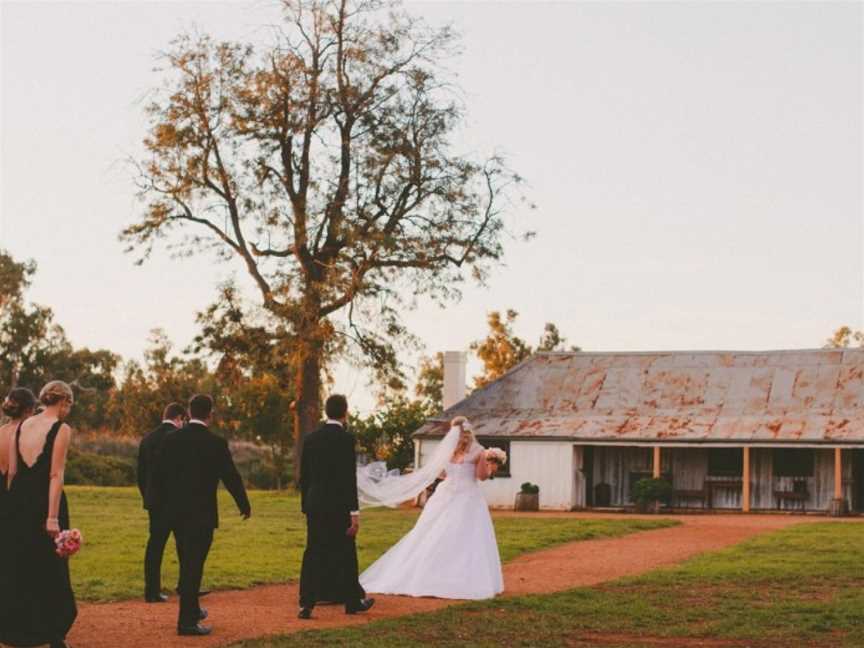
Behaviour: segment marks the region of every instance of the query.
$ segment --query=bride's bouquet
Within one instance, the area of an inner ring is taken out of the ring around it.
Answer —
[[[499,448],[492,447],[486,451],[486,456],[487,460],[493,463],[498,467],[503,466],[507,461],[507,455],[505,451]]]
[[[83,537],[81,533],[78,529],[63,530],[55,537],[56,553],[62,558],[67,558],[76,554],[80,549],[83,541]]]

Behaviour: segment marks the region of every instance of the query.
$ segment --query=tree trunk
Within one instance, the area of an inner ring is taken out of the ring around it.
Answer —
[[[297,369],[295,381],[296,401],[294,413],[294,446],[293,455],[294,463],[293,478],[295,486],[299,486],[300,470],[302,455],[302,441],[309,433],[313,431],[320,421],[321,415],[320,407],[322,350],[321,345],[314,340],[305,340],[298,356]]]

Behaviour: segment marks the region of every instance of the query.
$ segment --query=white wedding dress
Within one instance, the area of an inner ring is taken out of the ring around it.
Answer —
[[[430,497],[413,529],[359,576],[361,584],[367,592],[458,599],[489,599],[503,591],[503,579],[496,537],[487,504],[475,476],[476,464],[483,447],[475,446],[462,463],[446,463],[446,478]]]

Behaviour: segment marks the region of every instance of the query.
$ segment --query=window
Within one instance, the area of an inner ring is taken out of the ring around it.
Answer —
[[[710,448],[708,459],[708,475],[714,477],[741,477],[743,474],[743,450],[739,448]]]
[[[487,437],[478,438],[478,442],[486,448],[499,448],[507,454],[507,462],[501,467],[500,467],[494,478],[511,477],[512,463],[511,445],[510,441]]]
[[[775,477],[812,477],[814,474],[814,453],[812,449],[788,448],[773,450],[773,473]]]

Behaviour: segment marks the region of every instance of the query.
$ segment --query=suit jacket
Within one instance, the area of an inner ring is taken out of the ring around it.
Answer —
[[[177,429],[172,424],[163,422],[156,428],[145,436],[140,443],[138,452],[137,473],[137,482],[143,501],[144,508],[154,512],[158,507],[154,485],[156,469],[156,460],[166,435]]]
[[[191,525],[209,528],[217,528],[219,523],[218,516],[217,491],[219,482],[223,483],[234,499],[242,514],[251,514],[251,507],[240,475],[236,468],[226,440],[212,433],[206,426],[196,423],[191,423],[166,435],[157,462],[157,500],[165,512],[167,520],[174,525]]]
[[[300,479],[302,512],[306,513],[341,512],[355,511],[359,509],[357,490],[355,437],[341,426],[333,423],[325,423],[305,438],[303,442]]]

